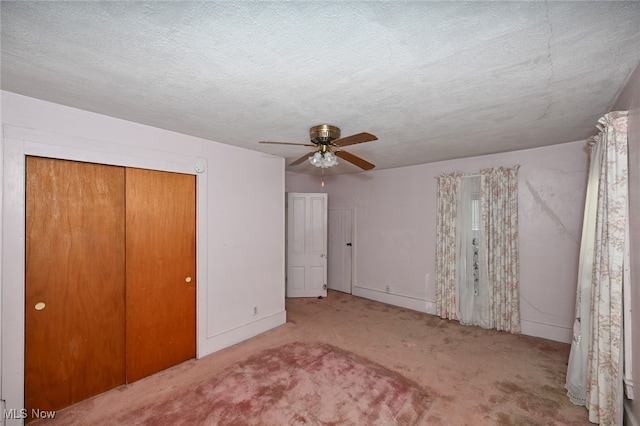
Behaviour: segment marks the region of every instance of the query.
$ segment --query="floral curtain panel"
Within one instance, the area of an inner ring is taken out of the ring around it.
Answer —
[[[456,225],[458,192],[461,176],[460,172],[438,176],[437,212],[436,259],[436,313],[443,318],[457,320],[456,287],[456,240],[455,231]]]
[[[603,425],[621,425],[623,413],[623,298],[625,243],[625,231],[627,215],[628,183],[627,136],[627,112],[611,112],[600,118],[598,126],[600,133],[595,137],[591,165],[599,169],[590,171],[590,179],[597,177],[597,184],[590,180],[588,190],[597,189],[597,201],[589,204],[589,191],[586,204],[581,251],[576,310],[577,318],[568,366],[566,387],[570,398],[576,404],[584,404],[589,411],[589,421]]]
[[[591,298],[591,340],[588,353],[587,400],[590,421],[602,424],[622,425],[623,401],[622,325],[623,317],[622,304],[624,244],[628,192],[627,129],[627,112],[613,112],[604,116],[599,122],[602,127],[602,141],[606,143],[604,159],[601,168],[596,226],[596,240],[593,263],[593,276]]]
[[[519,292],[518,215],[518,203],[517,180],[519,165],[511,168],[497,168],[482,170],[480,176],[481,238],[473,239],[477,251],[459,243],[470,238],[460,238],[460,233],[465,232],[461,227],[459,217],[470,212],[462,213],[459,209],[466,208],[465,197],[461,191],[463,179],[468,178],[458,173],[445,174],[438,177],[436,272],[436,314],[443,318],[459,320],[463,323],[483,326],[516,333],[520,333]],[[473,274],[461,270],[465,265],[475,265],[487,276],[480,280],[481,288],[472,292],[463,293],[464,288],[474,289]],[[469,310],[468,301],[475,291],[478,304]],[[456,295],[465,297],[463,313]],[[474,313],[468,319],[463,315],[466,311]],[[474,256],[467,259],[468,253]]]
[[[494,320],[494,328],[515,333],[521,333],[519,298],[519,258],[518,235],[518,165],[510,168],[495,168],[481,171],[481,181],[482,195],[481,199],[483,223],[488,236],[486,249],[488,257],[488,281],[493,290],[493,297],[491,305],[491,315]]]

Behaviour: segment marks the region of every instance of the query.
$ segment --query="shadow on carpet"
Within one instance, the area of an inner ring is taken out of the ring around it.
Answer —
[[[295,342],[267,350],[238,363],[222,373],[205,380],[188,391],[168,395],[158,401],[118,417],[121,424],[256,425],[412,425],[421,423],[432,398],[410,380],[379,365],[328,344]]]

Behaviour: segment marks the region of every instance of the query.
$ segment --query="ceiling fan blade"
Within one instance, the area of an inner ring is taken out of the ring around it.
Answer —
[[[332,143],[333,144],[341,147],[355,144],[377,140],[378,138],[374,135],[370,133],[366,132],[356,134],[349,136],[333,140]]]
[[[274,144],[287,145],[291,145],[306,146],[313,147],[317,145],[312,144],[294,143],[284,142],[264,141],[259,141],[259,143],[268,144]]]
[[[375,165],[357,156],[346,151],[335,151],[335,155],[365,170],[369,170],[374,169]]]
[[[312,151],[309,153],[304,155],[288,165],[290,166],[294,166],[302,163],[309,158],[309,157],[314,155],[316,151]]]

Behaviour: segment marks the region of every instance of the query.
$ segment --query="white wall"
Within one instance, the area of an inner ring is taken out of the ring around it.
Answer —
[[[520,164],[519,175],[519,220],[521,311],[523,333],[569,343],[573,324],[579,248],[588,168],[588,153],[584,141],[540,148],[401,168],[325,177],[324,191],[328,192],[329,208],[355,208],[354,275],[354,294],[405,307],[435,314],[436,176],[453,171],[476,173],[482,168]],[[322,192],[319,177],[287,172],[286,191]]]
[[[34,155],[196,174],[197,183],[197,356],[201,357],[282,324],[286,321],[284,296],[284,162],[281,158],[54,104],[0,91],[3,129],[2,210],[2,275],[0,313],[2,319],[1,398],[7,401],[7,409],[23,407],[24,319],[24,155]],[[206,171],[200,174],[195,171],[195,164],[205,165]],[[254,306],[258,306],[258,315],[253,314]]]
[[[625,414],[625,424],[632,426],[640,426],[640,392],[634,389],[634,384],[640,374],[640,257],[637,253],[640,253],[640,65],[638,65],[623,90],[612,110],[629,110],[628,122],[629,166],[629,207],[630,249],[631,301],[632,345],[632,366],[633,375],[630,380],[626,380],[627,390],[631,389],[635,399],[626,401]]]

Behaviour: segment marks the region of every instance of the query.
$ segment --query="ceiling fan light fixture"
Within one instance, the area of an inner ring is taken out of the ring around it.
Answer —
[[[323,168],[327,168],[332,167],[338,164],[337,158],[334,153],[330,151],[322,152],[319,151],[314,153],[314,155],[309,157],[309,162],[316,167]]]
[[[310,144],[298,143],[266,141],[260,141],[260,143],[269,144],[294,145],[315,147],[316,150],[310,152],[298,158],[289,164],[289,166],[295,166],[303,163],[307,160],[316,167],[324,169],[338,165],[338,157],[364,170],[371,170],[376,166],[361,158],[342,149],[345,146],[349,146],[366,142],[370,142],[379,139],[374,135],[367,132],[363,132],[340,138],[340,129],[334,126],[325,124],[311,127],[310,132]],[[331,148],[336,148],[338,152],[333,152]]]

